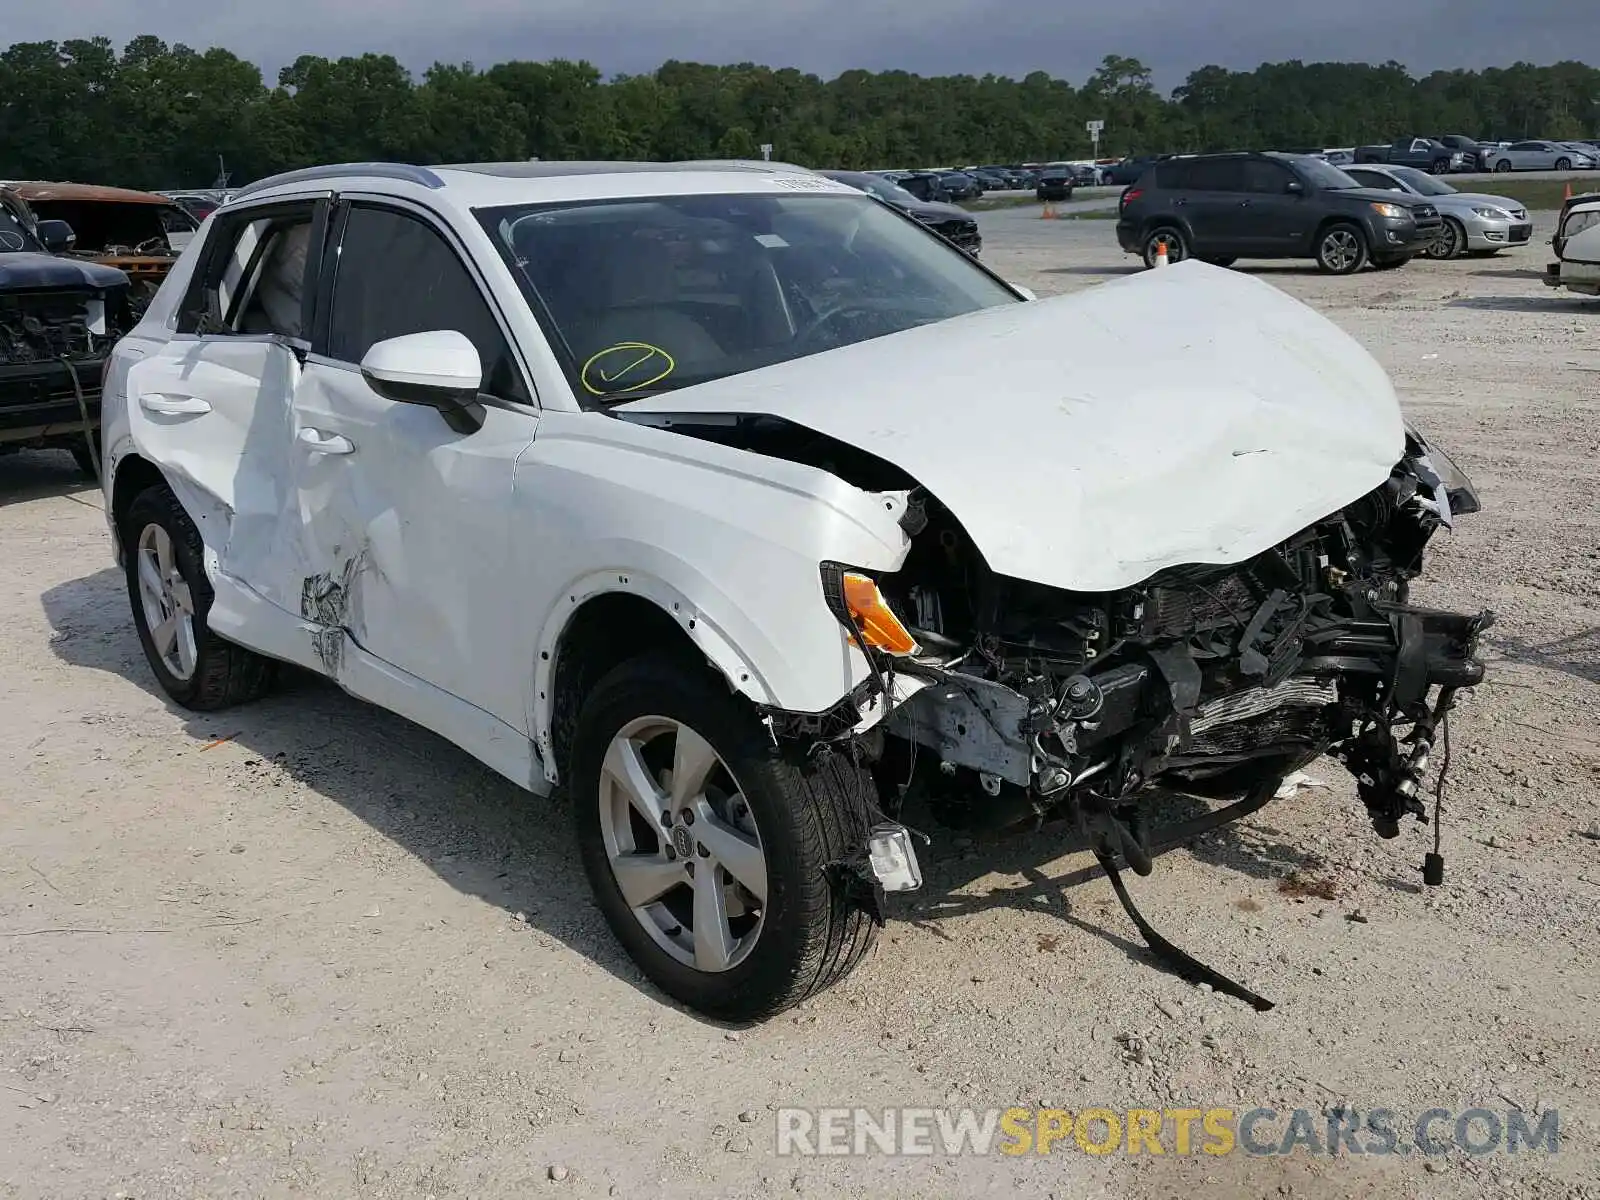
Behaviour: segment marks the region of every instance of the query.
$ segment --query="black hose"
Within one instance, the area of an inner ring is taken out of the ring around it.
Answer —
[[[99,452],[96,442],[94,429],[89,416],[85,396],[75,364],[65,355],[59,355],[59,359],[66,367],[72,382],[78,407],[84,426],[83,434],[86,440],[90,462],[97,485],[103,490],[104,485]]]

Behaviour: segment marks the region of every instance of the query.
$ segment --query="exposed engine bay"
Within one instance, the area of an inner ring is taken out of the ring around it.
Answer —
[[[1171,568],[1128,590],[1107,594],[1073,594],[989,574],[950,517],[928,501],[906,565],[880,585],[920,646],[920,654],[878,661],[885,671],[924,676],[933,683],[891,712],[886,729],[920,750],[907,776],[949,825],[998,824],[1068,809],[1137,869],[1149,866],[1135,798],[1151,786],[1226,800],[1248,795],[1328,752],[1350,767],[1377,832],[1393,838],[1404,815],[1426,816],[1419,790],[1433,742],[1458,689],[1482,681],[1476,638],[1493,618],[1421,609],[1407,603],[1430,536],[1479,504],[1464,479],[1452,491],[1415,435],[1384,486],[1241,565]]]
[[[127,321],[120,304],[99,291],[61,290],[13,292],[0,290],[0,366],[68,360],[94,360],[95,366],[124,332]]]

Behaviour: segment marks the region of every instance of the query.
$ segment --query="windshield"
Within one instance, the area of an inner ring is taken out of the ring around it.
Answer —
[[[36,241],[31,233],[13,213],[7,208],[0,206],[0,253],[15,252],[39,252],[43,249]]]
[[[1406,167],[1392,167],[1389,172],[1401,180],[1413,191],[1426,196],[1439,196],[1457,194],[1457,189],[1429,174],[1416,168]]]
[[[884,200],[897,205],[915,205],[920,203],[915,196],[896,184],[880,176],[862,175],[858,184],[856,179],[844,180],[854,186],[858,186]]]
[[[505,256],[582,399],[595,404],[627,400],[714,380],[1021,299],[959,250],[920,225],[860,195],[739,194],[674,196],[480,209],[478,216]]]

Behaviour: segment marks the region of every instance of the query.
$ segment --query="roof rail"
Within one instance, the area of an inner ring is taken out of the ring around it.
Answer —
[[[236,200],[276,186],[337,177],[360,176],[408,181],[433,189],[443,188],[444,182],[439,176],[427,168],[411,164],[384,162],[360,162],[358,163],[328,164],[289,171],[268,177],[242,187],[233,193],[232,199]]]

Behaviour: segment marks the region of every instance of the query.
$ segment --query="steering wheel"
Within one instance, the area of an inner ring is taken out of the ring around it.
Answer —
[[[797,332],[792,340],[792,345],[801,349],[809,349],[815,340],[840,317],[849,314],[862,314],[884,312],[903,312],[907,306],[904,301],[875,298],[850,298],[825,307],[803,328]]]

